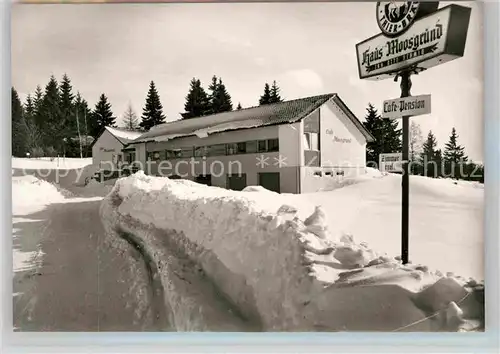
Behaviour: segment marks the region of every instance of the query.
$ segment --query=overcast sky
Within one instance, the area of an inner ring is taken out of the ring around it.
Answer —
[[[75,87],[93,108],[101,92],[108,96],[114,113],[120,120],[130,101],[137,114],[141,115],[150,80],[155,82],[168,120],[179,119],[191,78],[198,77],[206,88],[213,74],[222,77],[236,107],[239,101],[245,107],[257,105],[265,82],[277,80],[284,98],[291,99],[333,92],[338,93],[359,119],[363,119],[368,102],[372,102],[380,111],[383,100],[400,97],[400,86],[391,79],[376,82],[359,79],[356,61],[355,44],[380,32],[375,21],[375,3],[364,3],[156,4],[12,5],[12,83],[23,98],[34,91],[38,83],[43,89],[51,73],[59,80],[66,72]],[[432,115],[411,118],[421,125],[424,137],[432,129],[441,148],[454,125],[470,159],[483,160],[483,124],[482,107],[483,83],[482,16],[480,4],[462,3],[473,8],[464,57],[429,70],[413,78],[412,95],[432,94]]]

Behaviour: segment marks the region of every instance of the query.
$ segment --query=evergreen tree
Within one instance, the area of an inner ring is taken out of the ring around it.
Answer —
[[[428,132],[427,138],[422,147],[421,161],[421,165],[422,169],[421,174],[425,176],[432,177],[436,177],[440,175],[440,165],[438,165],[437,158],[442,159],[440,158],[441,152],[436,151],[437,142],[435,137],[431,130]]]
[[[25,142],[23,138],[22,130],[22,126],[24,118],[24,112],[22,104],[18,94],[13,86],[11,89],[11,108],[12,130],[12,154],[17,157],[24,156],[26,152],[26,146]]]
[[[43,100],[43,92],[40,86],[38,84],[35,91],[35,92],[33,96],[34,114],[33,115],[35,122],[39,122],[43,120],[40,116],[41,112],[41,108]]]
[[[280,89],[277,85],[276,81],[273,81],[272,87],[271,87],[269,103],[276,103],[281,102],[283,101],[280,95]]]
[[[366,150],[366,160],[368,164],[375,165],[379,165],[379,157],[381,153],[393,153],[401,151],[401,142],[400,138],[401,130],[398,129],[398,123],[393,120],[381,118],[374,106],[370,103],[367,109],[367,114],[363,123],[366,129],[372,134],[375,139],[373,142],[367,143]]]
[[[216,75],[214,75],[213,74],[211,83],[208,88],[209,94],[209,99],[211,104],[216,93],[218,85],[218,79]]]
[[[234,110],[233,109],[231,97],[227,91],[225,86],[220,78],[218,80],[216,76],[213,76],[211,85],[209,87],[210,94],[209,98],[210,102],[210,113],[213,114],[230,111]]]
[[[465,148],[457,143],[458,136],[454,127],[452,130],[448,143],[445,144],[445,148],[443,156],[445,164],[446,174],[458,179],[460,178],[460,166],[467,162],[468,158],[465,154]]]
[[[78,119],[79,124],[78,126],[80,133],[80,138],[82,142],[83,153],[86,158],[91,152],[91,145],[94,139],[91,133],[99,130],[97,123],[93,116],[93,113],[89,107],[88,103],[85,99],[81,97],[80,93],[78,92],[75,99],[75,109]]]
[[[35,112],[35,107],[31,94],[28,94],[26,99],[25,108],[24,106],[26,120],[27,119],[32,120],[34,120]]]
[[[72,92],[72,87],[71,82],[68,76],[64,74],[61,82],[59,87],[60,93],[60,110],[62,115],[63,121],[61,127],[64,132],[64,136],[69,139],[77,136],[78,132],[78,128],[76,120],[76,114],[74,104],[74,96]]]
[[[146,131],[150,129],[154,126],[164,123],[166,118],[163,113],[163,108],[161,103],[160,98],[153,81],[151,81],[150,84],[149,89],[146,100],[145,106],[143,109],[142,120],[139,125]]]
[[[238,103],[237,108],[237,110],[241,110],[242,108],[241,103]]]
[[[269,104],[271,99],[271,91],[270,87],[268,83],[265,83],[263,96],[260,97],[259,101],[259,105],[262,105]]]
[[[437,149],[435,153],[434,161],[437,168],[435,175],[437,177],[442,177],[443,173],[443,158],[441,149]]]
[[[36,111],[39,109],[43,100],[43,92],[40,86],[41,85],[37,85],[33,98],[33,102],[35,110]]]
[[[97,138],[98,134],[107,126],[114,127],[116,119],[113,115],[111,109],[111,105],[108,101],[108,99],[104,93],[100,95],[99,100],[96,105],[92,114],[94,122],[91,126],[92,127],[91,134],[92,138]]]
[[[181,114],[184,119],[199,117],[203,116],[210,112],[210,105],[209,98],[207,94],[203,88],[199,79],[193,78],[190,83],[190,89],[186,98],[185,107],[184,105],[185,113]]]
[[[124,127],[129,130],[138,130],[139,128],[139,124],[137,116],[135,112],[132,107],[131,103],[130,102],[124,114],[123,121]]]
[[[42,101],[40,105],[40,109],[36,117],[38,127],[43,131],[43,142],[44,146],[51,146],[55,148],[60,152],[62,151],[64,132],[61,128],[64,123],[64,120],[60,108],[60,95],[58,83],[54,76],[51,76],[46,86]]]

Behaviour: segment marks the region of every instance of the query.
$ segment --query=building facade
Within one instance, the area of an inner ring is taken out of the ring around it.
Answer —
[[[133,153],[136,160],[148,174],[173,178],[183,178],[218,187],[240,190],[250,185],[260,185],[267,189],[282,193],[301,193],[318,191],[344,177],[365,173],[366,162],[365,157],[366,143],[373,138],[336,94],[328,94],[198,118],[188,119],[165,124],[155,127],[134,141],[124,150],[125,158],[131,160],[128,153]]]
[[[123,129],[110,127],[105,127],[92,145],[92,153],[93,165],[99,170],[114,171],[119,170],[124,162],[125,162],[123,149],[130,143],[141,136],[142,132],[131,131]]]

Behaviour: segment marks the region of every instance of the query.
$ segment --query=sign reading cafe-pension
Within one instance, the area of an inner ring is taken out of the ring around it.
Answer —
[[[393,17],[393,22],[384,19],[386,15],[378,21],[383,33],[372,37],[356,45],[359,73],[360,79],[383,79],[393,76],[403,69],[416,65],[421,68],[426,69],[452,60],[463,56],[464,52],[470,14],[470,8],[454,5],[450,5],[414,21],[414,17],[411,16],[415,7],[412,2],[407,2],[407,8],[400,9],[407,17]]]
[[[389,118],[394,119],[401,118],[404,116],[416,116],[431,113],[431,95],[422,95],[418,96],[413,96],[383,101],[382,115],[380,115],[384,118]]]

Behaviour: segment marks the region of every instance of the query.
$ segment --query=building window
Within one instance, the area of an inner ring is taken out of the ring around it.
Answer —
[[[152,152],[148,152],[147,155],[147,159],[151,161],[156,161],[160,160],[160,152],[158,151],[154,151]]]
[[[208,156],[221,156],[226,154],[226,144],[215,144],[217,145],[212,145],[208,147]]]
[[[258,152],[267,152],[267,140],[261,140],[259,141],[258,142]]]
[[[344,176],[345,172],[344,174],[344,171],[337,171],[336,175],[340,176]]]
[[[257,142],[258,141],[247,141],[249,142],[243,143],[246,147],[246,152],[249,153],[256,153],[258,149]]]
[[[166,158],[169,159],[180,158],[181,156],[181,150],[179,149],[175,149],[171,150],[166,150]]]
[[[127,161],[129,164],[133,164],[131,163],[135,162],[136,156],[135,152],[129,152],[127,155]]]
[[[319,141],[318,134],[309,132],[308,133],[304,133],[304,149],[307,150],[319,151]]]
[[[194,156],[197,157],[204,157],[208,155],[208,147],[206,146],[202,146],[200,147],[195,147],[194,152]]]
[[[191,148],[182,148],[180,151],[180,157],[184,158],[188,158],[193,157],[193,149]]]
[[[269,139],[267,142],[268,146],[267,147],[268,152],[278,152],[279,150],[279,139]]]
[[[233,143],[227,144],[227,155],[243,154],[247,152],[246,145],[244,142],[242,143]]]
[[[325,176],[332,176],[333,175],[332,172],[328,171],[329,172],[325,172]]]
[[[322,172],[320,171],[315,171],[314,174],[314,176],[318,177],[322,177]]]

